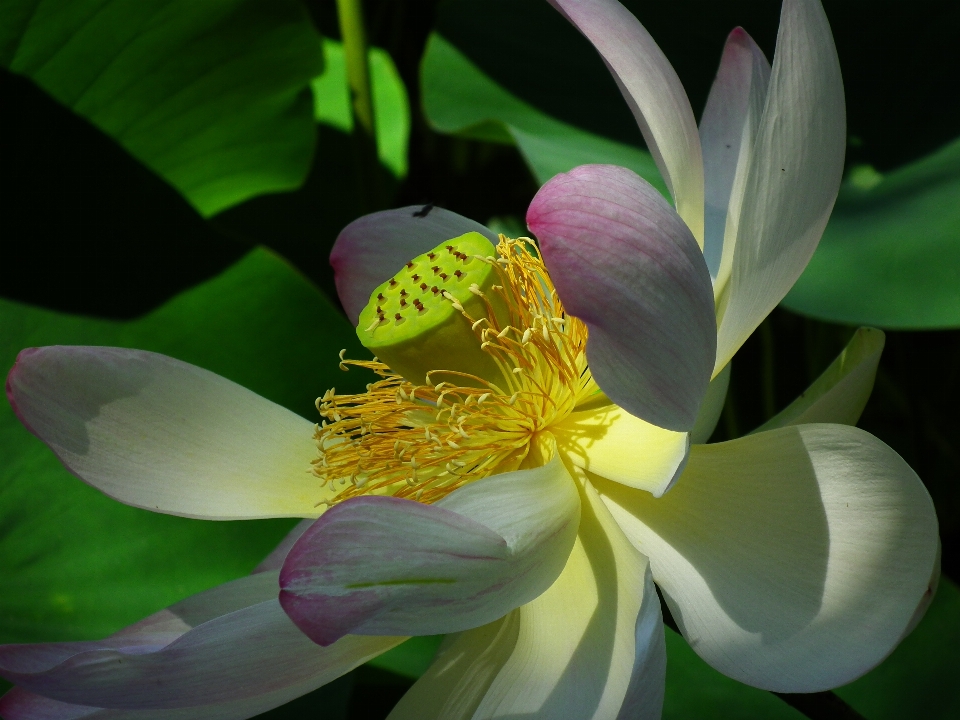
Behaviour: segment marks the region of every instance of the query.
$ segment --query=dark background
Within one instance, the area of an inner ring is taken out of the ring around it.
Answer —
[[[274,247],[330,293],[333,281],[325,258],[339,229],[361,212],[346,177],[353,171],[350,137],[320,125],[313,172],[298,192],[255,198],[210,220],[201,219],[177,193],[94,127],[57,104],[26,79],[0,72],[0,238],[0,296],[68,312],[112,318],[131,318],[143,314],[180,291],[219,273],[257,243]],[[823,0],[836,39],[845,81],[849,132],[848,164],[870,163],[882,172],[919,158],[960,135],[960,4],[953,0]],[[895,448],[924,479],[937,506],[941,526],[944,574],[960,582],[960,419],[960,330],[888,333],[875,391],[860,424]],[[442,136],[430,130],[420,111],[417,78],[423,47],[437,14],[437,0],[372,0],[366,4],[370,41],[389,50],[408,88],[413,114],[409,176],[400,184],[383,177],[395,205],[432,202],[483,222],[493,216],[522,216],[537,187],[515,148]],[[736,356],[728,405],[714,440],[725,439],[753,428],[793,399],[834,358],[855,328],[818,322],[777,309]],[[628,2],[673,62],[697,113],[702,109],[727,32],[742,24],[772,58],[779,12],[776,0],[676,0],[668,3]],[[349,703],[351,717],[383,717],[406,686],[403,680],[373,669],[363,669],[322,690],[324,706]],[[307,3],[320,32],[339,37],[333,1],[313,0]],[[637,131],[624,105],[622,117],[605,118],[625,140],[636,143]],[[487,65],[483,68],[507,87],[530,79]],[[294,717],[320,698],[306,698],[269,716]],[[554,106],[541,108],[561,115],[576,111],[557,93]]]

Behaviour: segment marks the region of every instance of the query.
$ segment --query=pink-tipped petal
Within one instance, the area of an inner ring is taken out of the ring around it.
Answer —
[[[641,419],[670,430],[687,431],[693,426],[714,366],[716,334],[712,284],[703,256],[687,226],[652,186],[628,169],[609,165],[586,165],[557,176],[541,188],[528,209],[527,224],[538,239],[545,263],[567,311],[584,321],[589,329],[587,355],[594,378],[610,399]]]
[[[498,236],[479,223],[444,209],[428,205],[406,207],[373,213],[362,217],[347,225],[338,236],[330,255],[330,262],[335,272],[335,279],[338,295],[350,321],[356,325],[361,311],[369,301],[371,292],[379,285],[397,273],[410,259],[430,250],[446,240],[471,232],[479,232],[496,244]]]
[[[245,720],[278,707],[317,689],[320,683],[313,680],[287,686],[251,697],[218,703],[178,708],[149,709],[137,708],[101,708],[65,703],[28,692],[16,687],[0,700],[0,716],[6,720]]]
[[[660,605],[650,573],[648,559],[632,546],[588,482],[583,481],[581,522],[578,538],[562,573],[545,593],[493,623],[448,637],[430,668],[395,707],[388,720],[511,718],[530,720],[582,719],[658,720],[663,699],[666,658]]]
[[[743,180],[752,155],[754,142],[762,113],[770,74],[770,65],[763,53],[746,31],[738,27],[731,32],[724,48],[716,78],[711,88],[700,125],[700,136],[703,154],[705,189],[705,225],[704,254],[713,277],[717,277],[720,268],[729,206],[731,220],[738,220],[743,194]],[[736,236],[736,221],[731,226],[731,246]],[[740,182],[736,183],[738,167],[740,171]]]
[[[843,170],[846,139],[846,127],[843,86],[838,59],[828,21],[818,0],[784,0],[780,28],[765,104],[744,182],[736,239],[732,249],[730,280],[724,281],[723,260],[717,285],[719,317],[717,368],[724,366],[761,321],[778,304],[803,271],[818,244],[836,198]]]
[[[64,703],[31,693],[16,687],[5,694],[0,700],[0,716],[6,720],[107,720],[104,709],[100,708]]]
[[[382,496],[357,498],[333,507],[303,535],[289,554],[281,575],[281,604],[299,628],[317,643],[325,646],[348,633],[422,635],[454,632],[488,623],[542,593],[559,576],[576,536],[580,505],[575,485],[557,456],[546,466],[488,477],[465,486],[433,505]]]
[[[679,78],[662,51],[644,27],[625,7],[615,0],[549,0],[595,47],[609,68],[637,121],[647,145],[669,187],[678,211],[700,244],[703,240],[704,178],[699,137],[693,113]]]
[[[326,497],[308,471],[316,453],[311,422],[207,370],[155,353],[119,348],[72,346],[53,346],[22,351],[7,378],[7,396],[23,424],[49,446],[71,473],[119,501],[156,512],[211,519],[318,516],[317,503]]]
[[[72,705],[134,710],[189,708],[200,705],[234,704],[234,717],[249,717],[238,713],[244,706],[267,701],[264,710],[325,684],[404,640],[396,637],[351,637],[322,649],[302,634],[284,613],[277,600],[278,574],[274,572],[253,575],[218,587],[181,602],[103,641],[0,646],[0,674],[26,691]],[[190,717],[214,717],[210,715],[186,715]]]

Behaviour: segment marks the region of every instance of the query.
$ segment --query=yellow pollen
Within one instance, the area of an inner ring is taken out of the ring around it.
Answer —
[[[487,293],[497,295],[496,307],[485,297],[486,316],[474,317],[453,300],[477,344],[477,350],[488,354],[503,375],[495,381],[442,368],[442,357],[421,385],[412,383],[379,361],[341,360],[341,365],[371,369],[380,379],[368,385],[365,394],[339,395],[329,389],[316,403],[323,420],[315,431],[318,454],[311,467],[323,486],[342,488],[327,505],[363,495],[387,495],[431,503],[473,480],[519,468],[528,457],[538,435],[569,414],[579,400],[598,390],[588,370],[585,355],[587,328],[582,322],[566,314],[545,268],[528,239],[513,240],[501,235],[496,257],[476,257],[493,268],[499,280]],[[434,372],[445,379],[437,385],[430,380]]]

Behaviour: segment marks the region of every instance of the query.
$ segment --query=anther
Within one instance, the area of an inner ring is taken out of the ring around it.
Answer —
[[[408,261],[405,266],[409,269],[413,269],[415,266],[415,265],[412,261]]]
[[[432,261],[433,260],[436,258],[436,254],[437,253],[431,252],[427,254],[428,258],[428,259]]]
[[[464,274],[461,270],[457,269],[454,273],[454,274],[458,280],[462,278]]]
[[[401,289],[400,293],[401,297],[405,297],[407,295],[407,291],[405,289]]]
[[[377,299],[379,300],[377,301],[383,302],[385,299],[384,295],[382,293],[378,293]]]
[[[440,271],[440,267],[438,266],[432,266],[431,268],[436,276]]]
[[[428,289],[428,285],[425,283],[421,283],[419,286],[422,291],[426,291]]]
[[[412,279],[414,282],[418,282],[420,280],[420,276],[418,274],[414,274],[412,277]]]
[[[389,281],[390,288],[391,287],[396,287],[398,284],[398,282],[393,278],[392,277]]]

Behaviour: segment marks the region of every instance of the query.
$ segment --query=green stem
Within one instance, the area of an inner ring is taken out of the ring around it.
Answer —
[[[354,123],[354,138],[357,150],[361,186],[372,210],[379,206],[379,162],[377,148],[374,106],[370,76],[369,55],[361,0],[337,0],[339,23],[344,50]]]

